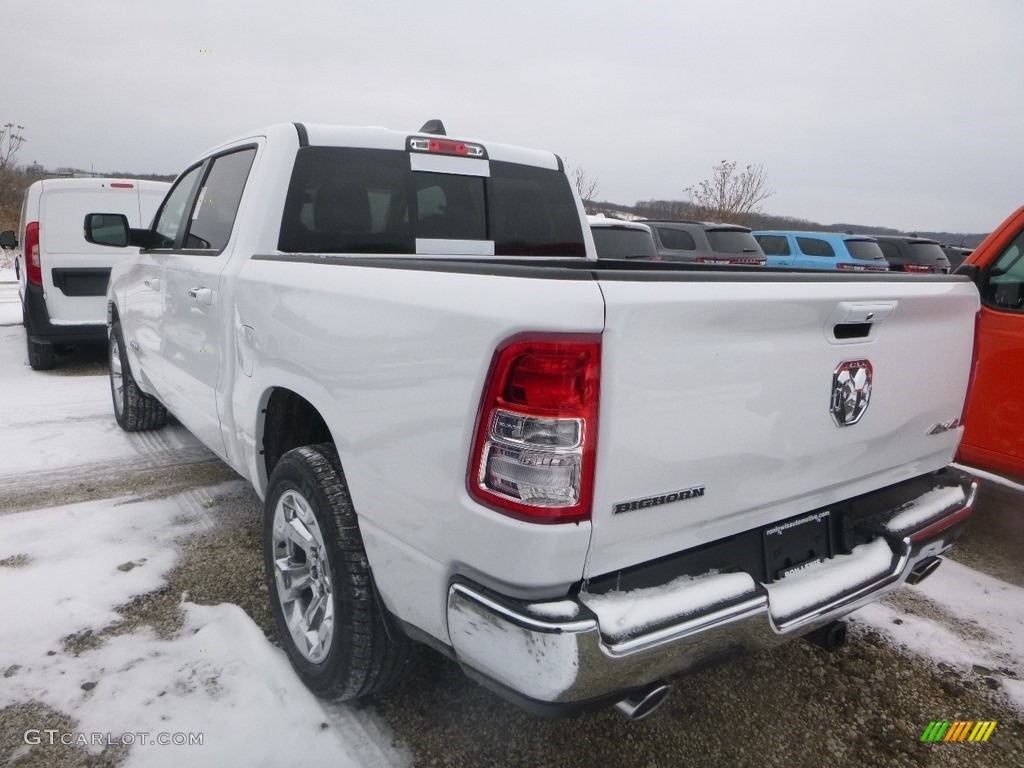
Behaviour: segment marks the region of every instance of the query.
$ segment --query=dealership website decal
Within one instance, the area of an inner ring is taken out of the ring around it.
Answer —
[[[94,746],[122,745],[129,746],[136,744],[141,745],[180,745],[203,746],[204,733],[130,732],[121,734],[103,733],[78,733],[66,732],[54,729],[29,729],[24,734],[24,743],[30,745],[46,744],[51,745],[60,744],[79,747]]]

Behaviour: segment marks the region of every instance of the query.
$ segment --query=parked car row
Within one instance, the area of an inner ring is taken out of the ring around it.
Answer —
[[[845,271],[901,271],[915,273],[948,273],[969,254],[971,250],[941,245],[935,240],[914,236],[875,236],[792,230],[773,230],[755,231],[739,225],[686,221],[649,220],[634,222],[625,222],[599,215],[589,217],[599,258],[617,259],[626,258],[695,263]],[[630,244],[624,253],[626,238]]]

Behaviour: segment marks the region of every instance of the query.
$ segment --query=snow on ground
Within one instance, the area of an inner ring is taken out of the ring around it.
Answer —
[[[986,575],[947,558],[933,575],[916,587],[905,588],[915,597],[921,596],[941,610],[906,611],[889,601],[870,604],[854,614],[856,619],[873,626],[898,644],[939,661],[969,669],[978,666],[991,670],[1012,702],[1024,712],[1024,589]],[[1006,671],[1014,673],[1016,677],[1010,677]]]
[[[0,269],[0,327],[16,325],[20,327],[22,322],[22,314],[20,298],[18,292],[18,285],[13,270],[5,269]]]
[[[126,433],[119,428],[114,419],[107,375],[65,376],[60,367],[54,372],[35,372],[28,365],[24,342],[24,329],[19,325],[15,327],[0,327],[0,348],[4,362],[3,377],[4,418],[0,436],[0,476],[23,476],[33,471],[61,469],[101,462],[107,463],[155,450],[149,435]],[[176,422],[160,432],[161,447],[168,453],[205,451],[194,437]]]
[[[118,618],[114,607],[160,586],[175,561],[175,540],[204,526],[186,504],[174,499],[135,503],[114,499],[0,516],[0,601],[7,615],[19,618],[0,627],[0,670],[15,670],[0,689],[0,708],[33,699],[76,719],[80,734],[150,734],[133,748],[128,765],[288,765],[301,752],[303,762],[344,766],[394,763],[394,755],[378,749],[376,758],[366,762],[367,743],[378,740],[373,733],[351,747],[344,736],[361,725],[346,707],[329,714],[295,676],[283,652],[271,645],[244,611],[235,605],[199,606],[182,599],[186,617],[184,630],[171,640],[161,640],[149,629],[108,638],[102,646],[75,656],[62,649],[62,637],[87,630],[97,633]],[[203,734],[202,745],[151,745],[161,734]]]

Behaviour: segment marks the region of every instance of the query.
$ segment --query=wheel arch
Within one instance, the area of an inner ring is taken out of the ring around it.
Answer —
[[[325,443],[337,444],[320,409],[308,398],[285,386],[273,386],[265,390],[261,399],[256,432],[259,449],[258,470],[261,476],[258,481],[266,488],[273,470],[283,455],[294,448]]]

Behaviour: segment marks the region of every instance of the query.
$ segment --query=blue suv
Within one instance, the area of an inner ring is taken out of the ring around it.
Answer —
[[[771,230],[752,232],[767,257],[767,266],[829,270],[858,271],[886,271],[890,268],[875,238],[861,235],[820,232]]]

